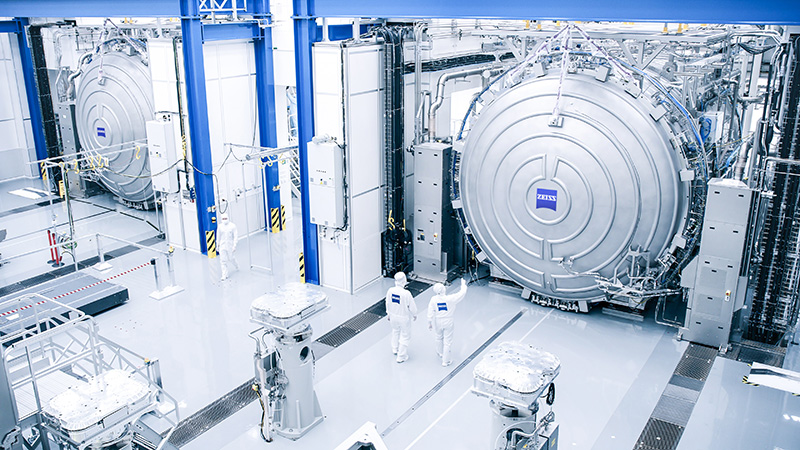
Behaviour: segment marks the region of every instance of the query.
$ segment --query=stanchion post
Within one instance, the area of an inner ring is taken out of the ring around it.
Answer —
[[[105,262],[103,249],[102,248],[101,238],[99,234],[96,234],[96,244],[98,256],[98,260],[99,264],[103,264]]]
[[[160,292],[162,289],[161,283],[158,274],[157,258],[152,258],[150,262],[153,267],[155,280],[156,290]]]
[[[98,263],[93,267],[102,273],[108,272],[113,266],[105,261],[105,255],[102,243],[102,237],[98,232],[95,236],[98,256]]]
[[[177,286],[175,278],[175,274],[173,265],[172,264],[172,259],[173,253],[169,252],[166,257],[166,262],[168,273],[170,286],[172,287]]]
[[[166,262],[168,273],[168,281],[169,285],[162,288],[158,275],[156,260],[155,258],[151,260],[151,264],[153,264],[156,281],[156,290],[150,294],[150,297],[155,299],[160,300],[183,291],[184,289],[176,284],[175,275],[172,260],[173,253],[170,247],[170,251],[166,253]]]

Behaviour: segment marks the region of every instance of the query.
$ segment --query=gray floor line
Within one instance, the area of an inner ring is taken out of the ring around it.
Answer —
[[[50,206],[50,200],[39,202],[19,207],[13,208],[9,210],[4,211],[0,211],[0,218],[3,218],[29,211],[42,207],[46,206]],[[63,202],[63,199],[59,198],[54,198],[51,203],[55,204]]]
[[[502,327],[488,339],[477,349],[463,361],[405,412],[395,421],[380,434],[383,438],[396,428],[420,407],[426,402],[438,391],[450,381],[501,335],[518,320],[522,317],[524,311],[520,311],[514,316]]]
[[[255,377],[246,381],[221,397],[180,422],[169,440],[171,444],[179,448],[187,444],[258,398],[252,387],[255,382]],[[342,345],[371,326],[386,315],[384,300],[383,298],[373,304],[314,341],[311,345],[317,361],[321,359],[334,349]],[[415,298],[431,285],[413,280],[409,285],[409,289]],[[342,331],[347,331],[346,335],[330,346],[327,342]],[[522,315],[521,311],[515,318],[514,321]],[[509,323],[502,330],[508,327]]]

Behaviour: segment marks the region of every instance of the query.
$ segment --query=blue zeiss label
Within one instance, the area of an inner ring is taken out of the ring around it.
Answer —
[[[97,136],[100,137],[106,137],[105,127],[97,127]]]
[[[438,311],[448,311],[446,303],[437,303]]]
[[[556,211],[557,205],[557,191],[553,190],[537,188],[536,203],[536,209],[542,208],[551,209],[552,211]]]
[[[395,303],[400,303],[400,299],[399,295],[395,294],[392,294],[391,299],[392,302]]]

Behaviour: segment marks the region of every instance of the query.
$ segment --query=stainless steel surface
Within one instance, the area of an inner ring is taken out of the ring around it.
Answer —
[[[689,180],[683,181],[680,172],[688,166],[683,156],[672,144],[673,130],[656,99],[656,90],[650,85],[640,94],[613,77],[601,82],[593,69],[569,69],[559,89],[559,70],[552,65],[545,76],[529,79],[502,93],[478,113],[461,149],[459,188],[467,227],[485,256],[513,280],[538,295],[565,300],[591,300],[603,298],[594,277],[625,279],[633,260],[647,272],[669,250],[675,236],[683,231],[689,204],[688,192]],[[551,123],[553,109],[559,101],[561,125]]]
[[[118,51],[111,51],[94,57],[84,68],[76,98],[76,124],[81,147],[85,150],[97,151],[101,154],[108,150],[118,150],[122,144],[146,139],[145,122],[153,119],[153,96],[149,69],[137,55],[132,56]],[[129,202],[140,203],[152,201],[153,195],[149,173],[148,153],[145,147],[138,151],[134,148],[130,151],[120,152],[109,157],[108,170],[97,171],[100,180],[111,192]]]

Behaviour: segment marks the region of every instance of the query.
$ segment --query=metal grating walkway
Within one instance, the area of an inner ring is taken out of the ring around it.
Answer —
[[[717,350],[712,348],[696,344],[690,344],[674,371],[673,375],[665,388],[636,444],[633,450],[675,450],[678,444],[707,378],[717,354]]]
[[[256,382],[253,377],[220,398],[180,422],[168,442],[179,448],[187,444],[199,436],[257,399],[255,392],[251,386]],[[385,300],[382,298],[375,303],[314,341],[311,345],[314,356],[318,360],[357,335],[378,321],[386,315]],[[407,287],[414,297],[415,297],[432,285],[417,281],[411,281]]]

